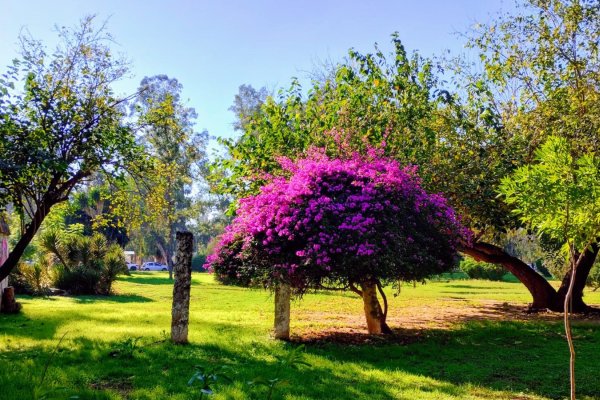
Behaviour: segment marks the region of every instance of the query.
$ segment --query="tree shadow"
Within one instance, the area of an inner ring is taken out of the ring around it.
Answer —
[[[167,276],[148,275],[144,276],[145,272],[139,272],[129,276],[125,276],[119,277],[118,281],[121,281],[138,284],[155,285],[163,285],[168,284],[172,285],[174,281]]]
[[[155,302],[155,300],[147,297],[134,294],[117,294],[119,295],[101,296],[68,296],[73,299],[78,303],[87,304],[102,302],[121,303],[140,303]]]
[[[259,386],[250,386],[247,382],[260,378],[267,379],[278,379],[283,383],[274,390],[275,398],[289,398],[320,399],[326,397],[345,399],[385,399],[398,398],[395,392],[399,387],[392,387],[386,376],[376,376],[379,366],[373,366],[373,374],[364,374],[364,359],[347,357],[344,368],[333,368],[332,362],[327,355],[317,354],[310,348],[305,350],[305,359],[310,365],[293,369],[288,366],[281,367],[274,356],[283,356],[297,346],[278,342],[260,342],[238,347],[227,341],[223,344],[207,343],[195,343],[184,346],[174,345],[167,341],[146,341],[130,354],[116,353],[112,350],[121,346],[120,342],[100,342],[82,338],[66,339],[61,345],[55,355],[50,359],[53,348],[37,346],[26,352],[13,352],[0,359],[0,385],[14,398],[27,398],[26,394],[43,370],[47,361],[52,359],[49,371],[52,385],[66,387],[65,397],[76,395],[80,398],[113,399],[117,394],[121,398],[168,398],[185,395],[192,399],[192,389],[186,384],[198,365],[209,368],[227,366],[226,374],[233,382],[219,381],[212,389],[225,398],[265,398],[266,389]],[[459,398],[468,397],[470,388],[416,376],[420,382],[410,393],[425,393],[433,398],[451,395]],[[215,323],[212,329],[219,330],[239,329]],[[28,358],[27,366],[22,362]]]
[[[448,288],[463,289],[473,289],[477,290],[486,291],[497,289],[499,290],[501,289],[505,289],[505,287],[498,286],[494,287],[487,286],[481,286],[466,284],[448,284],[444,286]],[[444,293],[454,293],[452,292],[441,292]]]
[[[264,340],[264,329],[227,323],[202,322],[203,329],[215,333],[200,342],[184,346],[175,346],[156,337],[143,337],[130,357],[110,356],[113,349],[125,346],[127,338],[107,342],[67,336],[53,366],[57,384],[81,389],[73,390],[73,394],[93,392],[100,398],[110,398],[110,392],[129,399],[136,390],[146,391],[142,398],[168,398],[177,394],[191,395],[186,384],[196,365],[210,366],[227,365],[234,384],[219,384],[216,393],[239,393],[226,398],[240,398],[239,392],[256,394],[256,398],[264,398],[264,389],[246,386],[246,382],[259,377],[273,379],[276,375],[277,362],[274,356],[281,356],[302,342],[305,346],[306,360],[312,365],[298,370],[286,369],[279,378],[289,382],[277,390],[278,395],[285,394],[291,398],[319,399],[327,395],[332,398],[353,399],[360,398],[379,399],[402,398],[398,393],[411,392],[414,398],[462,398],[483,397],[492,399],[509,398],[497,391],[523,392],[522,400],[534,395],[560,399],[568,394],[568,353],[559,320],[501,320],[513,311],[500,307],[478,316],[466,316],[452,329],[416,327],[395,327],[392,337],[367,335],[363,332],[323,332],[318,340],[299,340],[289,343]],[[25,369],[32,368],[33,375],[41,371],[54,346],[34,346],[29,348],[0,352],[0,383],[15,398],[26,398],[17,388],[32,386]],[[596,378],[596,358],[600,342],[599,326],[580,321],[574,327],[578,357],[578,390],[580,395],[594,398],[600,391],[600,383]],[[72,313],[33,321],[25,316],[0,317],[0,324],[7,335],[25,336],[35,339],[56,338],[56,330],[65,318],[90,318],[82,314]],[[98,323],[108,323],[105,318],[96,318]],[[482,320],[483,315],[499,319]]]
[[[499,305],[482,307],[477,313],[456,318],[452,329],[419,327],[401,328],[392,326],[394,335],[367,335],[366,330],[342,331],[335,329],[293,337],[291,341],[305,344],[311,354],[326,356],[339,362],[361,362],[375,369],[387,371],[402,371],[451,383],[458,386],[467,385],[484,387],[494,390],[530,393],[551,398],[563,398],[569,395],[568,352],[559,313],[548,313],[542,316],[523,313],[524,307]],[[600,383],[596,378],[597,364],[596,359],[600,341],[600,320],[593,320],[583,317],[575,319],[573,328],[578,356],[577,363],[578,395],[594,398],[600,393]],[[510,319],[518,312],[521,319]]]

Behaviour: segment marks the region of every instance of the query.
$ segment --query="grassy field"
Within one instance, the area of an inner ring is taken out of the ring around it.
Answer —
[[[278,376],[283,380],[274,390],[273,399],[558,399],[568,396],[568,351],[563,337],[560,314],[526,315],[523,311],[530,296],[519,283],[460,280],[402,287],[400,295],[394,298],[390,289],[389,323],[396,332],[394,339],[386,340],[366,336],[361,301],[354,294],[333,292],[307,295],[292,305],[293,343],[281,343],[270,338],[273,298],[268,292],[220,286],[207,274],[194,274],[191,305],[190,346],[175,346],[163,340],[170,327],[171,284],[164,273],[141,273],[119,279],[114,297],[82,297],[20,298],[25,310],[19,316],[0,316],[0,399],[58,398],[103,399],[200,399],[199,391],[186,386],[197,364],[208,368],[225,365],[232,382],[216,381],[214,399],[267,399],[267,388],[247,385],[256,378],[272,379]],[[575,323],[579,399],[600,398],[597,359],[600,349],[600,326],[597,320],[582,318]],[[298,346],[304,342],[304,359],[311,366],[301,366],[296,370],[278,364],[278,360]],[[589,293],[587,303],[600,304],[600,293]]]

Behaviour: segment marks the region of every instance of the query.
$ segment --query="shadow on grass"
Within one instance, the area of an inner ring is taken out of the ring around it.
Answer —
[[[132,275],[119,277],[118,281],[131,282],[129,283],[152,285],[165,285],[167,284],[172,285],[174,281],[167,276],[160,275],[148,274],[144,272],[140,272],[136,273],[132,273]]]
[[[385,399],[398,398],[393,391],[399,388],[390,386],[385,378],[365,375],[363,360],[348,360],[342,369],[335,365],[329,359],[311,353],[308,349],[306,360],[312,365],[296,369],[284,367],[278,372],[279,364],[272,356],[283,356],[295,346],[276,342],[257,343],[251,347],[235,347],[230,340],[223,345],[211,344],[193,344],[185,346],[175,346],[168,342],[143,344],[129,356],[111,356],[118,343],[100,343],[84,338],[76,338],[64,342],[52,361],[48,386],[63,387],[66,398],[75,395],[82,399],[102,399],[125,398],[170,398],[177,395],[192,398],[192,389],[186,384],[198,365],[209,367],[227,366],[226,374],[233,382],[219,381],[213,388],[216,393],[228,398],[266,398],[266,388],[251,386],[246,382],[259,378],[272,379],[278,377],[282,384],[274,390],[275,398],[287,398],[320,399],[324,398],[347,399]],[[0,359],[0,384],[5,392],[16,398],[26,398],[49,358],[51,349],[37,347],[25,352],[13,352]],[[468,388],[456,386],[449,382],[427,380],[420,377],[414,377],[420,381],[426,380],[425,386],[410,388],[413,393],[425,392],[429,395],[464,397],[468,395]],[[16,365],[11,370],[7,365]],[[220,327],[224,331],[230,328]]]
[[[560,324],[552,321],[467,321],[457,330],[415,329],[396,329],[394,338],[370,337],[369,341],[351,341],[347,337],[368,336],[363,334],[348,334],[342,345],[339,336],[329,340],[306,342],[306,360],[312,365],[298,370],[284,369],[280,378],[288,383],[275,391],[279,396],[284,393],[291,398],[319,399],[328,397],[337,399],[444,398],[510,398],[505,394],[491,393],[484,390],[503,391],[523,392],[518,399],[527,399],[530,394],[558,399],[568,395],[568,353]],[[258,377],[273,379],[276,375],[277,364],[274,357],[283,355],[297,345],[264,340],[264,330],[223,323],[203,322],[203,329],[215,333],[207,337],[207,343],[196,343],[186,346],[176,346],[152,337],[142,338],[130,357],[110,356],[112,350],[121,346],[123,341],[103,342],[93,341],[84,337],[67,338],[52,365],[52,381],[57,386],[64,386],[82,398],[107,399],[116,394],[122,398],[169,398],[177,394],[192,395],[186,384],[196,365],[211,366],[225,365],[229,367],[227,374],[235,383],[217,385],[216,393],[224,393],[225,398],[248,398],[233,395],[234,392],[255,393],[256,398],[264,398],[264,389],[250,387],[245,383]],[[15,398],[26,398],[21,391],[31,387],[31,376],[41,371],[53,348],[36,346],[22,351],[18,349],[0,353],[0,386]],[[577,371],[579,395],[594,398],[600,391],[600,383],[597,379],[597,351],[600,345],[600,328],[575,324],[574,331],[578,353]],[[27,317],[12,317],[14,325],[33,324]],[[47,319],[35,323],[51,328],[59,319]],[[7,328],[7,318],[0,318],[0,327]],[[15,334],[14,329],[9,326],[8,335]],[[32,326],[20,326],[28,331]]]
[[[77,296],[69,297],[80,303],[87,304],[100,302],[123,303],[143,303],[152,302],[156,301],[150,298],[138,295],[132,294],[118,294],[120,295],[102,296]]]
[[[448,288],[463,289],[474,289],[483,291],[487,291],[495,289],[501,290],[499,289],[504,289],[506,288],[501,286],[493,287],[489,287],[466,284],[449,284],[444,286]],[[450,292],[445,292],[448,293]]]
[[[307,351],[316,356],[323,356],[340,363],[359,362],[371,368],[388,372],[401,371],[459,385],[474,385],[496,390],[507,390],[532,394],[553,398],[563,398],[569,395],[568,351],[560,323],[543,321],[531,322],[474,321],[465,323],[462,329],[451,330],[395,329],[392,339],[378,336],[373,337],[363,334],[333,334],[307,344]],[[600,343],[600,329],[590,329],[589,325],[583,324],[575,328],[577,355],[578,395],[595,399],[600,391],[600,383],[597,379],[597,350]],[[342,341],[351,345],[337,344]]]

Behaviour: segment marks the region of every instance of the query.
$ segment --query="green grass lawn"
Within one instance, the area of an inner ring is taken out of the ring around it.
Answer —
[[[389,341],[366,336],[361,301],[354,294],[333,292],[308,295],[292,304],[292,329],[295,341],[305,341],[304,358],[311,367],[284,368],[280,371],[283,382],[275,390],[273,399],[556,399],[568,396],[568,352],[559,315],[549,314],[527,316],[522,311],[530,299],[524,287],[518,283],[454,280],[403,286],[397,298],[389,291],[390,309],[388,319],[397,336]],[[164,273],[139,273],[120,279],[115,288],[118,295],[110,297],[86,297],[20,298],[24,311],[18,316],[0,316],[0,399],[30,399],[35,388],[45,398],[69,399],[72,395],[80,399],[187,399],[200,398],[186,385],[197,364],[207,367],[226,365],[232,382],[217,381],[214,399],[266,399],[266,389],[246,384],[259,376],[270,380],[277,375],[277,360],[299,344],[278,342],[270,338],[273,299],[269,292],[222,286],[213,282],[211,274],[194,274],[191,299],[190,346],[176,346],[162,340],[170,328],[171,284]],[[596,358],[600,351],[600,325],[594,320],[583,319],[575,322],[579,399],[600,398],[600,384]],[[600,292],[586,295],[587,303],[600,304]],[[126,340],[140,338],[133,347]],[[40,382],[47,365],[46,377]]]

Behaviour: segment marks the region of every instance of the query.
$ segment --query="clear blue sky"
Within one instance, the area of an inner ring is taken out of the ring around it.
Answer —
[[[464,0],[328,1],[276,1],[254,0],[240,1],[145,0],[0,0],[2,11],[0,15],[0,72],[16,55],[16,38],[23,27],[51,45],[56,36],[53,32],[53,25],[74,26],[83,15],[96,14],[101,21],[109,17],[108,28],[118,42],[115,49],[127,55],[132,63],[132,76],[116,87],[118,92],[133,93],[144,75],[166,74],[177,79],[184,85],[184,96],[199,114],[197,126],[216,136],[232,136],[233,114],[228,110],[240,84],[248,83],[257,88],[263,86],[273,89],[288,86],[291,76],[301,76],[321,60],[341,60],[352,46],[362,52],[372,51],[374,41],[388,49],[390,33],[397,31],[408,50],[418,50],[427,57],[447,49],[458,53],[464,43],[453,33],[466,30],[476,22],[486,22],[499,11],[513,8],[513,0]]]

